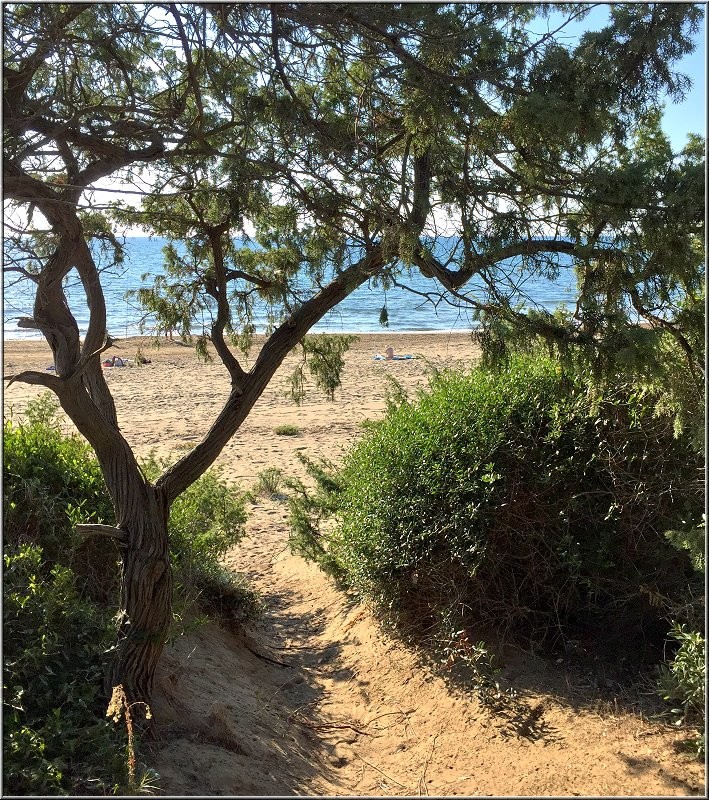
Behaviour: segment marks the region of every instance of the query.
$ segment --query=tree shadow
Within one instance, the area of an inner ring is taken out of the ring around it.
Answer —
[[[179,795],[294,796],[338,784],[338,769],[346,765],[346,758],[337,749],[338,741],[369,734],[355,721],[322,706],[328,697],[321,678],[357,682],[355,671],[339,662],[342,644],[318,639],[327,624],[326,614],[318,610],[304,610],[291,590],[274,590],[263,597],[266,608],[260,621],[245,627],[235,622],[207,623],[173,645],[163,660],[155,705],[158,740],[149,746],[152,763],[161,777],[161,791]]]
[[[462,652],[447,660],[441,660],[441,654],[415,635],[415,626],[403,627],[384,615],[378,620],[384,631],[413,653],[421,669],[426,669],[443,679],[452,695],[479,702],[496,722],[500,735],[550,743],[559,740],[559,731],[553,727],[545,713],[551,707],[564,707],[575,712],[590,711],[606,717],[629,713],[664,726],[662,715],[666,708],[655,689],[657,665],[667,656],[665,650],[667,627],[653,624],[639,625],[634,628],[619,618],[615,629],[603,624],[577,632],[579,639],[561,637],[551,646],[530,645],[528,640],[507,638],[503,640],[496,630],[467,628],[465,632],[467,643],[479,642],[486,652],[482,659],[460,657]]]
[[[628,771],[634,775],[651,774],[655,775],[662,771],[660,763],[655,759],[648,757],[642,757],[630,756],[619,751],[616,755],[623,763]],[[672,783],[682,794],[692,795],[697,793],[697,787],[691,783],[682,779],[665,773],[665,779]]]

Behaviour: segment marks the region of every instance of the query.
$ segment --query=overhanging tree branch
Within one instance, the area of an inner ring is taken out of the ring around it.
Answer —
[[[353,291],[368,280],[380,270],[384,263],[381,249],[377,246],[358,262],[347,269],[326,287],[296,310],[268,339],[263,346],[254,366],[241,382],[238,390],[233,389],[225,405],[207,434],[197,447],[174,465],[157,481],[156,487],[163,490],[169,504],[180,494],[215,461],[222,449],[238,429],[286,356],[315,323]]]

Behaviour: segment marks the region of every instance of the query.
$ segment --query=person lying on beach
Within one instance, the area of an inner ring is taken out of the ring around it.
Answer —
[[[385,356],[378,353],[374,356],[374,360],[385,360],[389,361],[396,360],[403,360],[412,359],[416,357],[412,354],[399,355],[395,355],[394,352],[393,347],[390,346],[385,349]]]
[[[126,366],[126,362],[118,356],[113,356],[113,357],[102,362],[102,366],[107,367],[116,367],[120,366],[121,367]]]

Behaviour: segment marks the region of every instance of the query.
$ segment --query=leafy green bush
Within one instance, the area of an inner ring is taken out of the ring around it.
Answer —
[[[343,486],[334,464],[329,461],[323,461],[319,464],[314,462],[301,453],[296,455],[315,482],[315,491],[309,490],[299,478],[289,478],[285,484],[292,492],[289,501],[289,521],[291,529],[289,543],[292,551],[300,553],[305,559],[317,562],[329,573],[336,576],[340,573],[336,562],[329,557],[321,535],[321,527],[327,524],[330,518],[339,511]]]
[[[74,529],[75,521],[111,523],[113,516],[113,507],[97,462],[92,451],[85,441],[75,436],[63,436],[57,421],[57,405],[44,395],[27,405],[26,423],[5,422],[4,429],[3,480],[4,489],[3,520],[5,545],[41,544],[46,560],[67,563],[66,556],[76,557],[76,551],[67,544],[77,544]]]
[[[113,541],[100,537],[81,542],[72,529],[76,521],[113,522],[113,509],[98,465],[90,448],[76,436],[63,436],[58,427],[56,403],[43,397],[28,406],[27,419],[21,425],[12,421],[5,423],[3,485],[4,589],[3,622],[4,792],[15,794],[47,794],[133,792],[149,779],[149,770],[136,771],[130,762],[126,728],[107,720],[103,682],[108,654],[115,643],[115,614],[119,593],[118,551]],[[171,556],[175,569],[175,607],[184,613],[197,598],[202,606],[234,619],[255,614],[257,599],[240,578],[222,569],[218,559],[243,536],[244,500],[211,472],[185,492],[173,506],[170,522]],[[145,471],[157,468],[153,459]]]
[[[690,555],[694,569],[701,573],[705,572],[706,519],[706,517],[703,513],[701,522],[691,527],[677,530],[669,530],[665,531],[665,536],[677,549],[687,551]]]
[[[705,655],[706,645],[704,636],[700,632],[687,630],[683,625],[675,625],[670,634],[679,644],[679,648],[669,663],[661,666],[659,685],[661,695],[663,699],[675,705],[672,712],[680,722],[691,722],[703,719],[705,707]]]
[[[115,602],[118,585],[118,555],[114,545],[106,540],[79,543],[73,528],[75,521],[111,522],[114,513],[100,471],[91,450],[80,438],[63,436],[59,428],[56,402],[43,395],[28,405],[25,424],[4,423],[3,504],[4,586],[3,622],[5,759],[4,764],[4,791],[17,794],[107,793],[126,786],[125,733],[106,720],[102,683],[107,652],[115,641],[114,609],[105,604],[109,596]]]
[[[705,690],[706,668],[706,643],[704,633],[704,593],[689,591],[669,608],[669,617],[672,622],[671,637],[679,646],[668,662],[660,665],[657,687],[659,695],[671,706],[669,713],[678,725],[686,724],[698,730],[694,745],[698,756],[703,757],[705,753]],[[703,516],[702,522],[689,528],[665,531],[665,536],[677,549],[687,551],[697,574],[697,582],[705,585],[706,515]]]
[[[168,525],[171,557],[175,573],[176,592],[181,593],[183,606],[193,594],[201,607],[224,618],[240,621],[252,618],[257,614],[260,607],[257,594],[248,586],[242,577],[224,568],[221,563],[222,557],[244,537],[246,517],[244,498],[239,491],[227,485],[220,477],[217,471],[209,471],[186,490],[173,504]]]
[[[7,548],[4,557],[3,643],[4,647],[4,791],[13,794],[105,793],[113,791],[126,782],[125,737],[122,731],[106,720],[102,681],[105,665],[105,653],[116,637],[111,612],[82,597],[74,572],[58,564],[48,565],[40,546],[26,544]]]
[[[562,636],[586,634],[592,622],[622,645],[630,626],[653,626],[662,614],[649,602],[653,596],[677,597],[692,575],[689,559],[672,548],[660,532],[682,520],[698,520],[702,511],[701,462],[681,435],[675,438],[672,419],[653,414],[640,397],[623,387],[594,396],[584,381],[548,358],[519,356],[499,370],[475,369],[470,375],[440,374],[415,402],[391,403],[385,419],[373,425],[347,456],[327,501],[337,509],[335,528],[328,532],[306,523],[314,516],[301,499],[293,502],[302,552],[317,559],[353,591],[371,598],[395,620],[437,642],[449,637],[444,628],[464,635],[469,626],[551,645]]]

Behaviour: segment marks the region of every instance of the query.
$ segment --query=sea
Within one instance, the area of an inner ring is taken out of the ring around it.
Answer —
[[[392,332],[469,332],[478,325],[470,309],[452,299],[437,302],[431,293],[437,289],[435,283],[415,272],[403,274],[400,281],[407,284],[412,291],[394,287],[384,290],[382,286],[362,285],[313,327],[312,332],[343,333]],[[140,335],[142,321],[144,334],[150,334],[154,321],[143,312],[129,292],[152,283],[155,277],[163,273],[165,239],[151,237],[128,237],[125,241],[125,261],[119,266],[101,273],[106,300],[108,333],[116,338]],[[553,279],[539,275],[523,277],[518,264],[511,260],[501,265],[507,281],[518,281],[519,303],[522,308],[542,307],[552,312],[560,305],[572,306],[575,301],[576,277],[570,261],[558,255],[559,274]],[[18,327],[18,318],[31,316],[33,301],[32,286],[26,281],[20,281],[11,273],[4,273],[3,298],[4,339],[40,339],[42,334],[34,330]],[[88,313],[82,288],[76,275],[69,274],[65,288],[68,303],[83,335],[88,327]],[[263,302],[254,307],[254,321],[258,332],[265,332],[269,324],[269,307]],[[465,289],[483,300],[485,287],[473,284]],[[200,319],[192,330],[201,334],[202,324],[209,328],[209,320]],[[382,326],[382,308],[386,308],[387,326]]]

